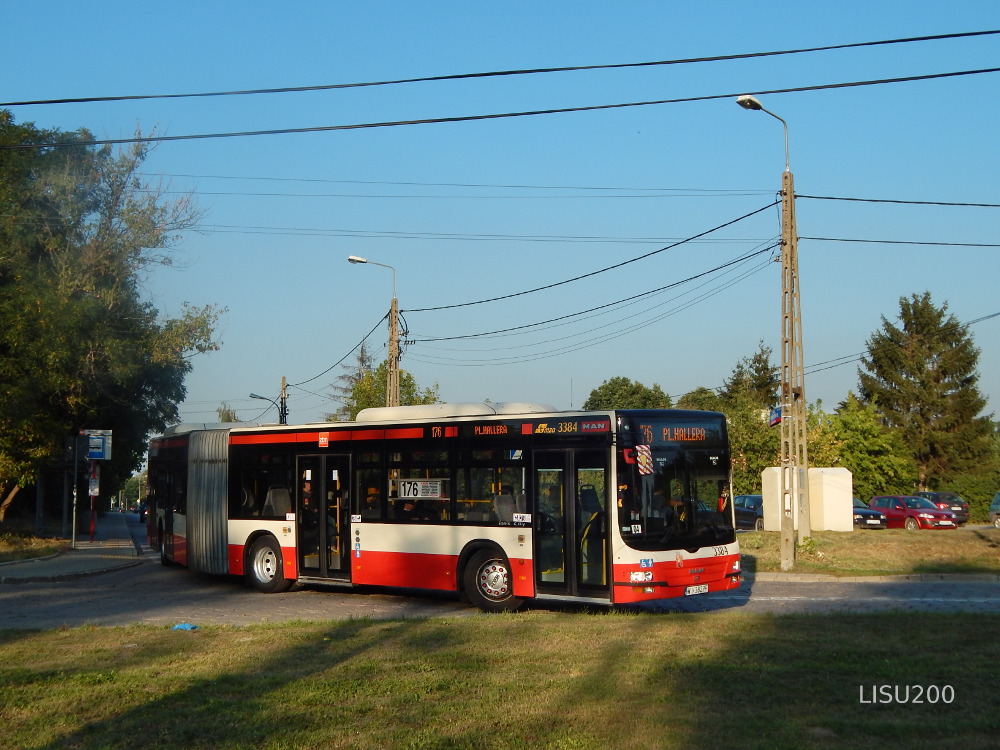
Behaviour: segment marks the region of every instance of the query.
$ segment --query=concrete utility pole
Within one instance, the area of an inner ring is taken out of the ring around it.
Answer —
[[[287,424],[288,411],[287,404],[287,381],[285,376],[282,376],[281,381],[281,388],[279,402],[279,423],[283,425]]]
[[[781,446],[780,484],[781,522],[781,568],[786,571],[794,567],[796,543],[801,543],[812,535],[808,491],[808,460],[800,297],[793,175],[790,170],[787,123],[784,119],[764,108],[756,98],[744,94],[736,100],[745,109],[765,112],[781,122],[784,129],[786,163],[781,186],[782,209],[781,264],[782,288],[781,315],[781,366],[780,370]],[[795,532],[795,511],[797,507],[798,538]]]
[[[393,291],[389,316],[389,326],[387,370],[386,407],[400,406],[400,373],[399,369],[400,357],[398,314],[398,303],[396,295],[396,271],[393,266],[372,261],[362,257],[352,255],[347,258],[349,262],[355,264],[371,264],[390,269],[392,273]]]
[[[399,371],[400,355],[398,318],[398,302],[394,292],[391,302],[389,326],[386,407],[400,406],[400,375]]]

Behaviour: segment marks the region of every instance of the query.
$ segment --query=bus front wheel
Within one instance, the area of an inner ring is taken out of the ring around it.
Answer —
[[[290,587],[292,582],[284,577],[282,571],[282,557],[280,547],[275,539],[269,536],[264,536],[257,539],[252,545],[250,549],[246,571],[247,582],[256,590],[266,593],[278,593],[286,590]]]
[[[518,609],[524,601],[512,594],[512,575],[510,565],[505,555],[497,551],[487,549],[476,552],[469,561],[464,570],[464,589],[471,603],[484,611],[491,612],[512,611]]]

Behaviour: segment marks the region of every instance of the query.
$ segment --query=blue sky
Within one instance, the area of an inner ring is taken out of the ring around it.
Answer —
[[[317,421],[337,407],[328,390],[344,359],[388,310],[393,280],[388,269],[346,263],[352,253],[393,267],[409,340],[401,362],[423,387],[437,383],[444,401],[529,401],[578,408],[599,383],[619,374],[679,396],[698,386],[717,387],[761,341],[780,353],[780,266],[769,253],[708,273],[773,243],[781,231],[776,207],[690,242],[674,245],[771,204],[780,185],[785,150],[779,121],[742,109],[729,96],[701,101],[467,122],[165,142],[152,151],[144,172],[179,194],[191,192],[205,214],[200,228],[179,238],[174,268],[158,270],[146,280],[147,295],[165,315],[177,315],[183,302],[221,305],[221,351],[195,359],[181,416],[187,422],[211,421],[224,400],[245,420],[277,418],[250,391],[276,398],[281,377],[288,378],[290,421]],[[139,14],[134,3],[23,3],[7,15],[0,35],[1,101],[225,91],[379,81],[495,71],[644,62],[763,52],[1000,28],[1000,6],[992,2],[810,2],[758,4],[733,2],[247,3],[175,2]],[[101,138],[129,137],[139,128],[172,136],[439,118],[713,96],[1000,67],[1000,35],[739,60],[402,84],[299,93],[10,107],[17,121],[71,130],[84,126]],[[800,199],[797,208],[807,398],[831,409],[857,385],[856,360],[883,317],[896,320],[900,297],[928,291],[964,323],[1000,312],[998,248],[907,243],[999,244],[998,209]],[[791,166],[799,196],[999,204],[998,73],[894,84],[763,95],[763,104],[789,123]],[[1000,412],[1000,321],[999,316],[970,326],[980,355],[981,389]],[[422,310],[517,294],[663,250],[583,280],[501,301],[435,311]],[[385,357],[385,322],[367,341],[378,358]],[[574,315],[649,292],[634,302]]]

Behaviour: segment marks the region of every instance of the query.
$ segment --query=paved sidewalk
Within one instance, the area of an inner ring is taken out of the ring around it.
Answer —
[[[95,527],[94,542],[90,541],[90,535],[78,535],[75,548],[48,557],[0,564],[0,584],[61,581],[110,571],[141,564],[143,560],[140,542],[133,539],[129,531],[128,514],[109,512],[98,518]]]

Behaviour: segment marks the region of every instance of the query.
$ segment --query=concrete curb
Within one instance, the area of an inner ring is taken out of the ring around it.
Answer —
[[[0,584],[46,583],[61,582],[98,575],[137,566],[145,561],[140,558],[136,558],[126,562],[115,565],[101,567],[92,569],[33,576],[0,576]],[[51,558],[41,558],[38,560],[45,560]],[[21,563],[30,561],[17,561]]]
[[[981,582],[995,582],[1000,583],[1000,574],[977,573],[971,574],[919,574],[897,575],[855,576],[837,576],[825,574],[784,573],[772,572],[752,573],[744,572],[742,578],[748,581],[821,583],[886,583],[909,582],[936,583],[947,582],[958,583]]]
[[[97,519],[96,537],[89,541],[77,539],[76,546],[42,557],[11,561],[0,564],[0,584],[40,583],[65,581],[92,576],[136,566],[144,562],[145,556],[141,544],[131,533],[128,522],[123,514],[109,513]]]

